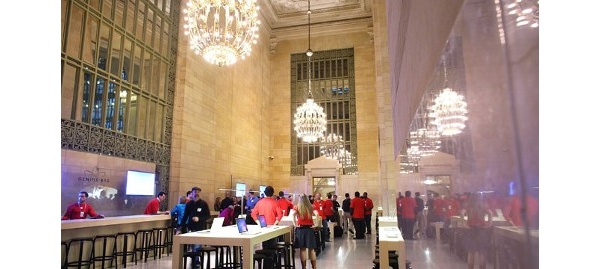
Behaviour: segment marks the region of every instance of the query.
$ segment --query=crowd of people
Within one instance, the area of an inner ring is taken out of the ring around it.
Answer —
[[[267,186],[259,198],[252,190],[242,199],[231,195],[231,192],[226,192],[224,198],[216,197],[212,209],[219,212],[219,216],[224,218],[223,226],[233,225],[237,217],[245,213],[248,224],[257,224],[258,215],[264,215],[268,225],[277,225],[283,217],[292,214],[292,221],[295,228],[295,246],[300,249],[302,268],[306,268],[308,259],[316,269],[316,250],[318,246],[313,231],[314,224],[313,217],[321,220],[320,226],[325,241],[329,241],[330,233],[328,222],[335,222],[344,234],[354,234],[353,239],[364,239],[366,235],[372,233],[372,213],[374,205],[367,192],[354,192],[354,197],[350,198],[350,193],[345,193],[341,206],[334,193],[327,193],[325,200],[320,193],[299,195],[297,203],[293,203],[293,195],[280,191],[276,196],[273,186]],[[479,256],[480,266],[485,265],[485,245],[489,243],[490,229],[493,218],[501,214],[508,223],[515,226],[523,226],[525,222],[532,229],[539,228],[539,200],[529,193],[523,195],[519,192],[509,197],[500,197],[499,195],[478,193],[466,193],[447,196],[434,193],[427,195],[427,201],[423,200],[420,192],[405,191],[399,192],[396,201],[398,224],[404,240],[413,240],[421,238],[426,235],[426,230],[430,222],[444,222],[444,229],[449,229],[452,216],[468,216],[467,222],[469,239],[465,247],[468,252],[469,269],[474,266],[475,257]],[[159,211],[160,206],[167,196],[166,192],[160,192],[148,202],[143,214],[172,214],[177,234],[207,229],[207,222],[211,217],[210,208],[207,202],[200,198],[201,188],[194,187],[184,196],[180,196],[176,205],[169,211]],[[104,214],[98,214],[86,201],[89,195],[86,191],[80,191],[77,202],[69,205],[61,219],[66,220],[92,218],[103,218]],[[276,243],[275,239],[263,242],[263,248]],[[192,262],[194,269],[200,265],[197,259]],[[341,217],[338,211],[339,207],[342,211]],[[194,249],[201,248],[195,244]],[[523,214],[524,205],[527,211]]]

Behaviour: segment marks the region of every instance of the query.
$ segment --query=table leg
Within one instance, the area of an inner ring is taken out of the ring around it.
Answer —
[[[183,258],[183,246],[185,245],[180,243],[176,235],[173,240],[173,244],[172,248],[173,252],[172,261],[172,268],[176,269],[180,269],[183,268],[181,262]]]

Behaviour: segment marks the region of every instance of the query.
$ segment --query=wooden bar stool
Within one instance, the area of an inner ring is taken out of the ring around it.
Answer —
[[[81,268],[85,266],[89,268],[93,263],[92,259],[94,255],[93,248],[94,243],[94,239],[90,237],[84,237],[80,238],[74,238],[69,241],[67,248],[65,268],[74,267]],[[71,259],[71,257],[76,257],[76,259]]]
[[[116,234],[117,248],[117,257],[121,256],[121,263],[123,266],[123,268],[126,268],[127,260],[127,256],[133,256],[133,260],[137,266],[137,252],[135,251],[136,245],[136,234],[133,232],[121,232]]]
[[[156,260],[155,248],[153,247],[154,241],[154,231],[151,229],[145,229],[143,230],[137,230],[135,237],[135,253],[140,252],[140,259],[144,258],[144,262],[147,262],[148,256],[151,249]],[[136,260],[137,263],[137,258]],[[137,257],[137,253],[136,256]]]
[[[93,244],[93,249],[92,253],[94,253],[92,259],[95,269],[95,262],[101,262],[101,268],[104,269],[107,262],[110,262],[110,266],[107,267],[112,267],[113,263],[117,259],[117,255],[116,234],[111,234],[109,235],[98,235],[94,237]]]

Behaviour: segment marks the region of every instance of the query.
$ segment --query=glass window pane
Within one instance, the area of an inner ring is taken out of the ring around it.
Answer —
[[[82,45],[81,38],[82,34],[83,24],[82,25],[83,19],[84,11],[76,5],[72,5],[72,10],[70,15],[71,17],[71,22],[68,27],[68,32],[66,36],[67,40],[65,45],[66,47],[66,54],[74,58],[80,58],[81,47]]]
[[[92,87],[94,79],[94,75],[92,73],[86,72],[84,74],[82,100],[82,114],[81,116],[82,122],[87,123],[91,122],[90,121],[90,112],[92,105],[92,100],[91,102],[92,94]]]
[[[110,129],[114,129],[115,112],[116,102],[116,92],[120,92],[118,90],[119,87],[114,83],[113,82],[109,82],[108,87],[107,99],[106,108],[106,113],[105,128]]]
[[[113,12],[113,1],[115,0],[103,0],[103,5],[102,12],[103,16],[109,20],[112,20],[113,18],[112,14]]]
[[[142,47],[138,45],[135,45],[134,55],[133,60],[133,70],[132,83],[136,85],[140,85],[141,81],[141,77],[142,57]]]
[[[107,70],[108,58],[108,51],[109,43],[110,39],[109,39],[112,29],[107,25],[103,23],[101,26],[100,31],[100,52],[98,56],[98,62],[97,66],[101,69],[106,71]]]
[[[138,102],[139,100],[138,108],[137,129],[136,136],[142,138],[146,139],[147,138],[146,133],[146,129],[148,118],[148,100],[146,96],[142,95],[138,95]]]
[[[100,0],[89,0],[89,7],[99,12],[100,10]]]
[[[157,103],[152,100],[148,100],[148,105],[147,122],[148,122],[147,126],[146,135],[146,139],[153,140],[155,139],[154,134],[155,134],[156,124],[156,109]]]
[[[104,96],[106,84],[106,80],[102,78],[97,77],[96,85],[96,89],[94,95],[94,100],[92,110],[92,120],[91,124],[99,126],[103,125],[102,124],[102,114],[104,103]]]
[[[128,38],[126,37],[124,41],[123,52],[123,68],[122,79],[126,81],[130,81],[130,78],[132,70],[132,65],[133,61],[132,60],[133,45],[132,41]]]
[[[156,119],[155,128],[154,127],[155,132],[154,137],[154,141],[156,141],[163,144],[164,119],[165,115],[164,114],[164,105],[160,104],[156,104],[156,113],[154,117]]]
[[[75,92],[77,79],[77,68],[71,65],[66,64],[64,68],[62,75],[61,92],[61,118],[68,119],[74,119],[72,114],[74,111],[75,106],[74,101]]]
[[[161,61],[159,63],[159,72],[156,76],[157,80],[157,84],[156,87],[158,90],[158,97],[163,100],[166,99],[165,93],[167,88],[166,79],[168,77],[167,68],[168,67],[167,62]]]
[[[157,44],[152,44],[153,40],[153,36],[155,31],[155,27],[154,20],[155,22],[154,12],[150,9],[148,9],[147,20],[145,23],[146,25],[146,30],[144,42],[151,47],[152,47],[158,46],[158,42]]]
[[[98,42],[97,43],[98,37],[99,21],[96,17],[92,16],[87,17],[86,29],[84,39],[83,49],[83,53],[82,57],[83,61],[91,65],[96,65],[96,53]]]
[[[137,124],[138,116],[137,118],[138,110],[138,95],[135,93],[131,92],[130,95],[129,115],[127,118],[127,128],[126,133],[130,134],[135,136],[137,133]]]
[[[135,20],[134,22],[135,16],[135,12],[136,10],[135,5],[138,1],[127,1],[127,6],[125,20],[126,18],[125,26],[127,33],[134,34]]]
[[[112,74],[118,77],[120,77],[123,69],[120,65],[121,63],[122,47],[121,49],[122,42],[122,38],[121,34],[115,31],[113,34],[113,37],[111,46],[112,50],[111,51],[111,66],[110,70]]]
[[[118,106],[118,116],[116,129],[119,133],[124,131],[125,122],[125,118],[127,106],[128,91],[126,89],[122,88],[119,93]]]
[[[140,1],[138,4],[137,14],[135,33],[136,37],[140,40],[144,40],[144,29],[146,17],[146,7],[145,3]]]

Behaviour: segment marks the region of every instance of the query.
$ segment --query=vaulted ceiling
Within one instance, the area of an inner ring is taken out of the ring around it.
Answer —
[[[367,31],[372,25],[372,12],[371,10],[372,0],[310,0],[311,16],[311,32],[317,35],[324,34],[341,33],[345,33],[357,31]],[[280,40],[302,37],[306,35],[308,20],[307,12],[308,6],[308,0],[258,0],[262,17],[262,23],[266,25],[271,33],[271,37]]]

